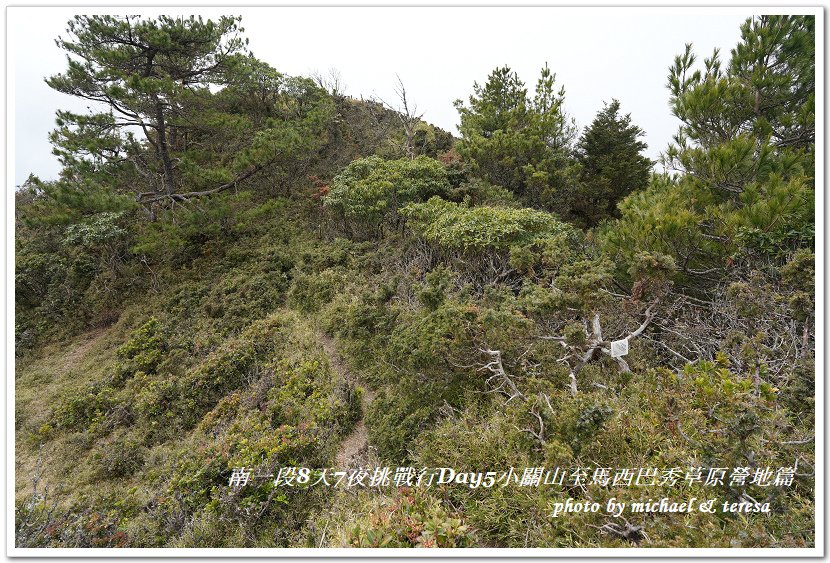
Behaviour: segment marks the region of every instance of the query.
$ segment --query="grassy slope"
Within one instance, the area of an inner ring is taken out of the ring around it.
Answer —
[[[338,261],[340,270],[350,256],[341,249],[324,250],[314,236],[285,221],[295,211],[281,210],[244,227],[234,228],[224,240],[205,243],[191,262],[160,270],[158,288],[123,302],[117,323],[47,345],[18,361],[16,377],[16,501],[20,504],[31,499],[33,475],[41,475],[37,490],[49,489],[44,507],[55,510],[50,519],[61,524],[50,540],[62,545],[118,545],[114,530],[121,529],[141,545],[170,545],[179,541],[174,528],[168,535],[150,520],[182,511],[191,516],[217,495],[209,489],[223,480],[231,467],[254,461],[264,466],[279,458],[320,466],[333,461],[343,437],[349,434],[359,414],[359,397],[340,372],[334,370],[311,316],[295,312],[286,302],[290,279],[298,270],[313,272]],[[136,361],[118,350],[131,341],[161,352],[161,361],[148,373],[135,369]],[[172,503],[165,492],[184,497],[200,483],[188,483],[202,465],[209,467],[206,496],[191,507],[187,498]],[[181,384],[172,403],[164,405],[174,415],[157,414],[152,405],[165,397],[161,390],[170,382]],[[156,318],[160,327],[156,340],[136,337],[148,320]],[[110,523],[97,535],[85,531],[91,517]],[[183,514],[171,520],[185,536],[194,527]],[[255,543],[262,545],[284,545],[289,539],[278,534]],[[213,537],[208,543],[232,541]],[[252,539],[236,538],[241,544]]]
[[[553,366],[535,384],[548,391],[558,416],[550,426],[548,450],[540,451],[517,426],[527,424],[529,405],[487,399],[458,374],[444,375],[428,349],[414,380],[401,377],[389,338],[406,345],[445,331],[440,319],[479,311],[479,307],[450,301],[430,314],[417,305],[411,279],[398,280],[392,273],[411,274],[395,239],[372,245],[319,237],[309,226],[308,209],[284,202],[246,211],[217,238],[198,243],[159,268],[156,288],[123,301],[118,322],[44,347],[18,361],[16,399],[16,499],[21,507],[31,499],[31,476],[41,471],[50,493],[36,507],[22,535],[25,545],[95,546],[314,546],[369,545],[413,533],[412,522],[445,524],[463,537],[460,509],[476,530],[475,546],[625,546],[627,542],[588,530],[604,522],[592,516],[550,521],[544,513],[561,492],[447,491],[444,499],[407,493],[336,494],[324,489],[281,495],[266,488],[264,476],[240,492],[225,488],[231,467],[256,466],[269,470],[281,464],[332,466],[360,422],[362,394],[356,390],[354,376],[378,393],[366,417],[369,439],[385,450],[405,444],[414,464],[495,466],[575,463],[578,447],[584,460],[618,466],[681,465],[699,455],[682,436],[663,427],[670,416],[686,421],[686,432],[707,432],[706,406],[691,405],[701,395],[692,382],[656,375],[616,381],[613,370],[587,370],[583,377],[601,380],[620,392],[584,391],[578,401],[570,400]],[[796,546],[810,544],[813,504],[802,488],[786,501],[788,510],[768,518],[649,518],[645,523],[654,546],[728,545],[735,538],[745,546]],[[473,399],[451,399],[456,409],[427,426],[443,377],[458,378],[456,397],[472,391]],[[596,428],[579,428],[586,415],[603,414]],[[335,356],[325,331],[340,335]],[[420,370],[435,378],[418,390]],[[420,437],[394,435],[403,426]],[[154,317],[159,328],[144,330]],[[434,345],[453,344],[441,336]]]

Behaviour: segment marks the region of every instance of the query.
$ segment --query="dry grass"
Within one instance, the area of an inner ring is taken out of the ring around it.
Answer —
[[[40,451],[39,429],[48,419],[53,403],[65,391],[79,387],[103,377],[105,368],[115,357],[115,350],[122,340],[125,330],[120,323],[109,327],[92,330],[66,342],[52,343],[44,347],[39,355],[28,357],[16,365],[15,396],[15,495],[17,500],[31,492],[31,477],[38,470],[38,458]],[[49,483],[54,491],[61,481],[60,470],[78,462],[77,456],[70,456],[73,436],[69,435],[54,441],[44,448],[41,466],[44,482]]]

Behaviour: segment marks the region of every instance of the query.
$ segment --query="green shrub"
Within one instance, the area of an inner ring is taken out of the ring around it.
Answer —
[[[88,428],[96,421],[101,420],[114,405],[113,398],[114,390],[99,382],[95,382],[74,390],[69,391],[62,395],[52,410],[50,419],[52,427],[79,430],[84,430]]]
[[[394,390],[382,390],[370,404],[366,417],[370,443],[376,447],[381,458],[400,464],[411,457],[410,451],[416,438],[429,427],[434,420],[443,401],[459,391],[431,381],[419,381],[413,377],[406,377],[396,383]]]
[[[147,322],[132,332],[128,341],[117,349],[117,355],[121,362],[117,369],[119,377],[122,381],[140,371],[150,374],[155,373],[167,350],[167,337],[157,317],[151,317]]]
[[[379,157],[374,156],[353,161],[335,178],[323,201],[325,206],[336,210],[348,219],[360,221],[373,228],[377,228],[386,220],[396,221],[398,209],[409,203],[426,200],[432,196],[447,196],[450,188],[447,178],[446,169],[436,160],[423,156],[414,159],[384,160]]]
[[[401,214],[408,219],[407,223],[414,232],[429,242],[446,249],[479,252],[487,249],[496,250],[504,250],[515,244],[525,244],[573,231],[573,227],[559,221],[551,214],[531,209],[520,209],[504,207],[467,207],[435,197],[424,203],[414,203],[401,210]]]
[[[98,475],[105,479],[121,478],[131,476],[143,466],[146,453],[146,449],[137,437],[124,432],[120,432],[98,448],[91,455],[91,459],[96,467]]]
[[[362,288],[357,295],[345,291],[337,294],[323,312],[323,319],[324,327],[328,333],[367,343],[375,338],[386,338],[391,331],[398,311],[386,306],[387,297],[383,291],[372,291],[367,288]]]
[[[477,206],[483,205],[501,207],[520,207],[520,204],[514,193],[500,186],[491,184],[484,180],[477,178],[473,178],[462,183],[456,188],[452,189],[451,200]]]
[[[181,376],[167,374],[162,377],[148,377],[134,383],[136,412],[148,421],[147,425],[169,434],[180,428],[192,428],[222,397],[246,384],[252,383],[261,376],[260,365],[267,362],[274,353],[286,346],[292,326],[292,318],[274,314],[252,323],[238,336],[227,340],[219,349],[214,351],[200,364]]]
[[[304,312],[316,312],[324,305],[330,302],[337,293],[341,291],[347,280],[347,272],[341,268],[328,268],[320,272],[307,274],[297,270],[294,274],[292,283],[288,293],[288,300],[291,305]]]
[[[451,286],[452,277],[452,271],[440,266],[425,275],[424,283],[415,285],[416,294],[421,304],[430,310],[434,310],[443,303]]]

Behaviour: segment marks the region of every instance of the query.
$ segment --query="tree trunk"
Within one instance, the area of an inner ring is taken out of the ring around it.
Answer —
[[[163,105],[157,95],[154,98],[156,109],[156,117],[158,137],[158,151],[162,161],[163,169],[163,183],[167,195],[172,195],[175,191],[173,167],[169,152],[166,124],[164,116]]]

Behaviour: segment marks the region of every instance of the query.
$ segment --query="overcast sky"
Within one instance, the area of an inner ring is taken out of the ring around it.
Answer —
[[[187,7],[165,12],[171,15],[199,14],[206,18],[226,14],[240,15],[254,55],[286,74],[305,74],[337,68],[350,96],[375,96],[394,101],[395,73],[399,74],[423,118],[457,135],[458,116],[452,101],[470,96],[474,82],[483,83],[491,69],[508,64],[532,88],[546,61],[566,90],[566,110],[575,118],[580,129],[588,125],[605,100],[619,99],[623,110],[645,131],[649,157],[656,158],[676,132],[678,123],[669,110],[666,77],[674,56],[692,41],[701,60],[719,46],[726,58],[740,36],[739,25],[752,14],[751,9],[559,8],[403,8],[306,8],[262,7],[199,10]],[[18,186],[32,172],[44,179],[54,179],[60,170],[47,139],[57,109],[83,110],[88,103],[50,90],[43,78],[66,70],[65,56],[54,42],[78,8],[8,8],[9,76],[14,76],[15,182]],[[119,13],[112,10],[89,8],[85,13]],[[129,9],[130,13],[159,14],[148,9]]]

